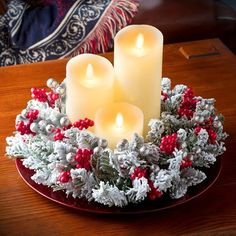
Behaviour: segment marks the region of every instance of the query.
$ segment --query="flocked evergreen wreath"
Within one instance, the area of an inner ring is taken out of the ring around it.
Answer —
[[[52,79],[47,80],[47,85],[52,91],[47,93],[45,89],[31,89],[33,99],[29,101],[26,108],[16,117],[16,131],[13,136],[7,138],[6,154],[10,157],[21,158],[24,166],[35,171],[32,178],[36,183],[45,185],[57,190],[64,190],[67,195],[71,194],[75,198],[85,198],[89,201],[94,201],[105,205],[122,207],[131,203],[138,203],[147,198],[153,200],[168,195],[172,198],[176,199],[185,195],[189,186],[197,185],[206,178],[206,174],[202,171],[200,167],[210,167],[225,150],[224,139],[228,136],[223,130],[223,118],[214,107],[215,99],[206,99],[194,96],[192,90],[184,85],[176,85],[171,91],[171,81],[167,78],[162,79],[162,89],[161,106],[162,110],[160,119],[153,119],[149,121],[150,131],[145,139],[135,133],[131,142],[124,139],[119,142],[115,150],[109,149],[107,140],[102,139],[86,129],[94,125],[93,121],[87,118],[80,120],[71,125],[65,113],[65,102],[66,90],[64,82],[59,84]]]

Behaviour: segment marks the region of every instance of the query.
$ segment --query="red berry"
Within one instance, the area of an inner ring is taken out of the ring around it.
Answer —
[[[163,193],[156,188],[155,188],[153,183],[150,179],[148,182],[148,183],[151,190],[150,191],[148,194],[149,201],[150,200],[156,200],[156,199],[161,197],[163,194]]]
[[[83,168],[83,167],[80,163],[76,165],[76,168]]]
[[[58,99],[59,95],[55,93],[53,93],[51,97],[53,99],[51,100],[55,100],[54,101]]]
[[[67,183],[70,179],[70,172],[68,171],[64,171],[59,175],[58,180],[59,181],[62,183]]]
[[[45,95],[47,95],[47,99],[50,106],[53,107],[55,105],[55,101],[59,98],[59,95],[58,94],[53,92],[50,92]]]
[[[84,155],[86,156],[90,155],[90,150],[86,149],[84,149],[83,152]]]
[[[34,94],[36,93],[37,89],[33,87],[32,89],[31,87],[31,93]]]
[[[94,126],[94,121],[93,120],[89,120],[89,125],[90,127]]]
[[[163,101],[166,101],[168,98],[168,94],[162,91],[161,90],[161,94],[163,97]]]
[[[146,177],[147,173],[147,170],[143,168],[144,169],[137,167],[133,170],[135,171],[130,175],[131,180],[134,180],[135,178],[139,178],[137,179],[144,177]]]
[[[82,157],[82,154],[76,154],[75,159],[76,161],[80,161]]]
[[[202,128],[199,126],[197,126],[194,130],[195,134],[198,135]]]
[[[57,129],[54,136],[53,137],[54,141],[60,140],[64,140],[63,139],[65,136],[61,131],[60,129]]]
[[[209,137],[209,142],[213,144],[216,142],[217,136],[216,132],[211,128],[207,130]]]
[[[82,154],[83,152],[83,150],[82,149],[78,149],[77,152],[77,154]]]
[[[183,158],[183,159],[180,166],[181,169],[189,167],[193,166],[192,165],[192,161],[187,157]]]
[[[134,180],[136,178],[136,174],[133,172],[130,176],[131,180]]]

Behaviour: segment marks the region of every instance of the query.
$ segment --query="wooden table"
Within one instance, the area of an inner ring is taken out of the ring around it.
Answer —
[[[217,101],[216,108],[226,116],[225,127],[230,136],[226,141],[227,151],[223,156],[223,168],[220,176],[216,183],[205,193],[199,197],[184,204],[171,209],[150,214],[127,216],[108,216],[96,215],[72,210],[52,202],[36,193],[25,184],[17,172],[14,161],[4,158],[5,148],[5,137],[10,136],[14,128],[15,117],[25,106],[30,97],[30,90],[31,86],[44,87],[47,79],[53,77],[60,81],[64,78],[66,60],[49,61],[41,63],[0,68],[0,106],[1,110],[0,117],[0,139],[1,154],[0,169],[0,235],[105,235],[216,235],[236,235],[236,101],[236,57],[217,39],[201,41],[166,45],[164,49],[164,67],[163,76],[172,78],[173,84],[182,83],[194,88],[195,94],[208,98],[215,97]],[[112,59],[112,54],[107,54],[108,58]]]

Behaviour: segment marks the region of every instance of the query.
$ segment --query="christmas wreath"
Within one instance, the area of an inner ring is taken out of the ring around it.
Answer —
[[[217,112],[214,106],[215,99],[205,99],[194,95],[191,89],[184,85],[176,85],[171,91],[171,81],[167,78],[162,78],[161,119],[151,119],[149,123],[150,129],[146,138],[133,134],[133,139],[129,141],[124,139],[119,142],[113,151],[108,146],[108,141],[98,137],[86,128],[95,125],[93,121],[87,118],[79,120],[71,125],[65,113],[65,103],[66,87],[63,81],[60,85],[53,79],[47,80],[47,85],[52,91],[48,92],[44,89],[31,88],[32,97],[27,106],[16,118],[16,131],[13,136],[7,138],[6,154],[10,157],[21,158],[24,166],[35,171],[32,178],[36,183],[46,185],[56,191],[63,190],[67,195],[71,195],[75,198],[85,198],[89,201],[94,201],[105,205],[122,207],[132,203],[139,203],[146,199],[153,200],[164,197],[167,195],[174,199],[182,198],[186,193],[189,187],[201,183],[208,176],[202,171],[202,167],[210,167],[225,150],[224,139],[228,136],[223,130],[223,116]]]

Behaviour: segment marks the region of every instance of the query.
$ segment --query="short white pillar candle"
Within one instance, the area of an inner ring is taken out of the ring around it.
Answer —
[[[98,137],[107,139],[109,148],[115,148],[118,142],[123,139],[131,140],[134,133],[139,133],[137,134],[142,135],[143,131],[143,112],[137,107],[133,105],[126,103],[115,103],[104,107],[97,111],[95,118],[95,132]]]

